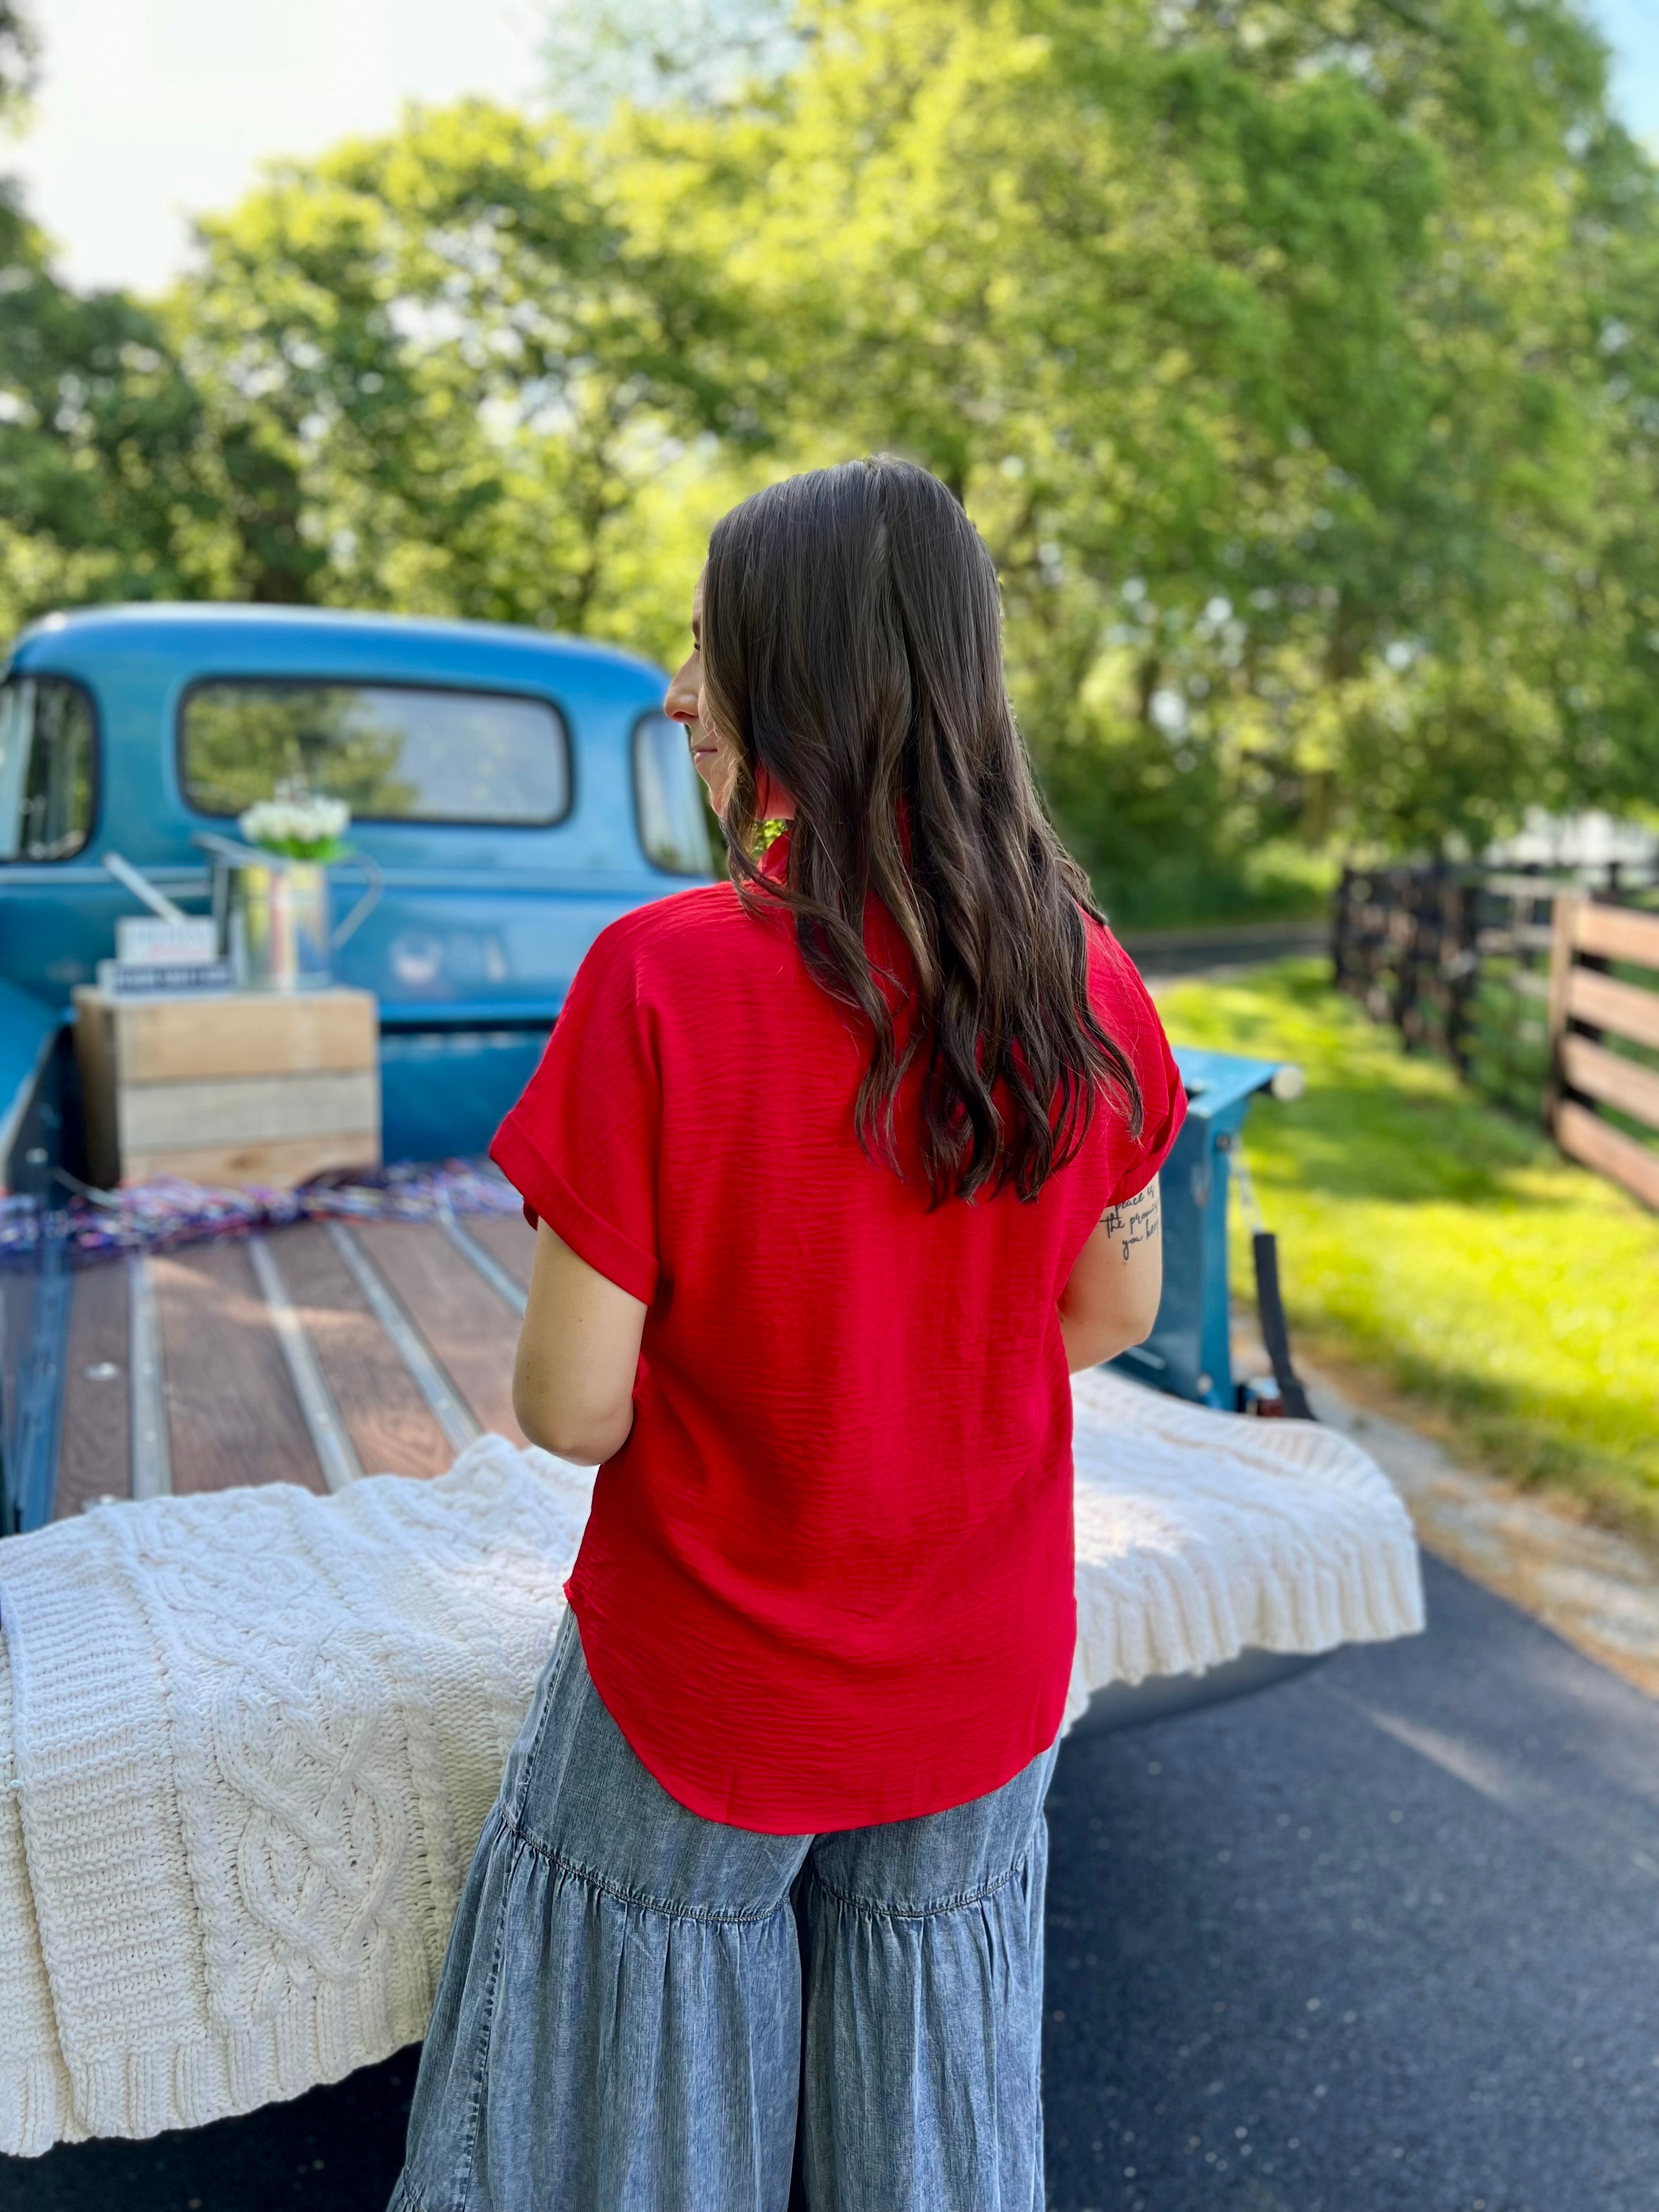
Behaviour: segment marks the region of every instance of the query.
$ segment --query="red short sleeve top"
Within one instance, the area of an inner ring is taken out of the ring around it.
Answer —
[[[1110,1204],[1146,1187],[1176,1139],[1186,1104],[1158,1016],[1133,966],[1107,932],[1091,925],[1091,1000],[1136,1068],[1145,1103],[1140,1136],[1103,1109],[1080,1153],[1027,1205],[1011,1194],[930,1207],[925,1186],[868,1158],[854,1135],[854,1104],[868,1039],[805,969],[787,916],[750,912],[727,884],[691,890],[633,912],[599,935],[575,978],[543,1060],[491,1149],[528,1204],[583,1260],[648,1306],[631,1435],[597,1477],[592,1511],[568,1589],[597,1692],[646,1766],[675,1799],[705,1817],[770,1833],[811,1833],[942,1811],[1002,1785],[1052,1741],[1061,1718],[1075,1639],[1069,1383],[1055,1304],[1084,1242]]]

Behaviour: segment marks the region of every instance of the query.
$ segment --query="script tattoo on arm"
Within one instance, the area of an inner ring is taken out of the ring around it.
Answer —
[[[1155,1181],[1138,1196],[1109,1208],[1102,1218],[1102,1225],[1119,1245],[1122,1260],[1127,1262],[1133,1246],[1148,1242],[1160,1231],[1161,1217],[1158,1185]]]

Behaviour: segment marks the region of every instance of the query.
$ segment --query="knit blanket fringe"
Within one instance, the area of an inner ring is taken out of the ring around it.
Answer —
[[[487,1435],[435,1481],[375,1475],[325,1498],[283,1484],[111,1504],[0,1546],[0,2153],[27,2156],[87,2136],[147,2136],[286,2099],[379,2059],[423,2034],[462,1879],[559,1619],[591,1492],[592,1474]],[[1417,1556],[1406,1512],[1379,1470],[1355,1445],[1317,1428],[1213,1415],[1097,1371],[1075,1383],[1078,1637],[1066,1725],[1107,1683],[1209,1668],[1250,1646],[1302,1653],[1414,1632],[1424,1618]]]

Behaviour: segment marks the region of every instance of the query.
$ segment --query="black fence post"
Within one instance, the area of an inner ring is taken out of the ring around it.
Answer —
[[[1354,872],[1351,865],[1344,861],[1334,893],[1332,908],[1330,953],[1334,988],[1340,991],[1349,988],[1348,949],[1352,927],[1351,905]]]

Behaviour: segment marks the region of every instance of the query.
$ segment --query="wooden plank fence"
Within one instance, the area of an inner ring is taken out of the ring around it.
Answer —
[[[1374,1019],[1392,1021],[1411,1048],[1435,1050],[1453,1060],[1464,1078],[1517,1112],[1533,1116],[1539,1110],[1548,1078],[1547,1004],[1552,907],[1558,884],[1538,873],[1401,867],[1344,871],[1333,912],[1333,956],[1337,985],[1361,1000]]]
[[[1393,1022],[1410,1046],[1443,1054],[1471,1084],[1519,1115],[1542,1119],[1563,1150],[1659,1209],[1659,913],[1613,902],[1644,894],[1624,882],[1592,899],[1581,884],[1536,872],[1404,867],[1345,870],[1332,917],[1334,979],[1377,1019]]]
[[[1551,1079],[1546,1102],[1548,1121],[1561,1150],[1620,1184],[1648,1205],[1659,1210],[1659,1152],[1650,1139],[1659,1133],[1659,915],[1610,908],[1566,894],[1555,900],[1549,1005]]]
[[[1534,874],[1515,872],[1484,877],[1474,885],[1476,975],[1468,1004],[1468,1019],[1460,1065],[1466,1079],[1512,1111],[1528,1117],[1540,1113],[1548,1086],[1551,1048],[1547,1018],[1555,884]]]

